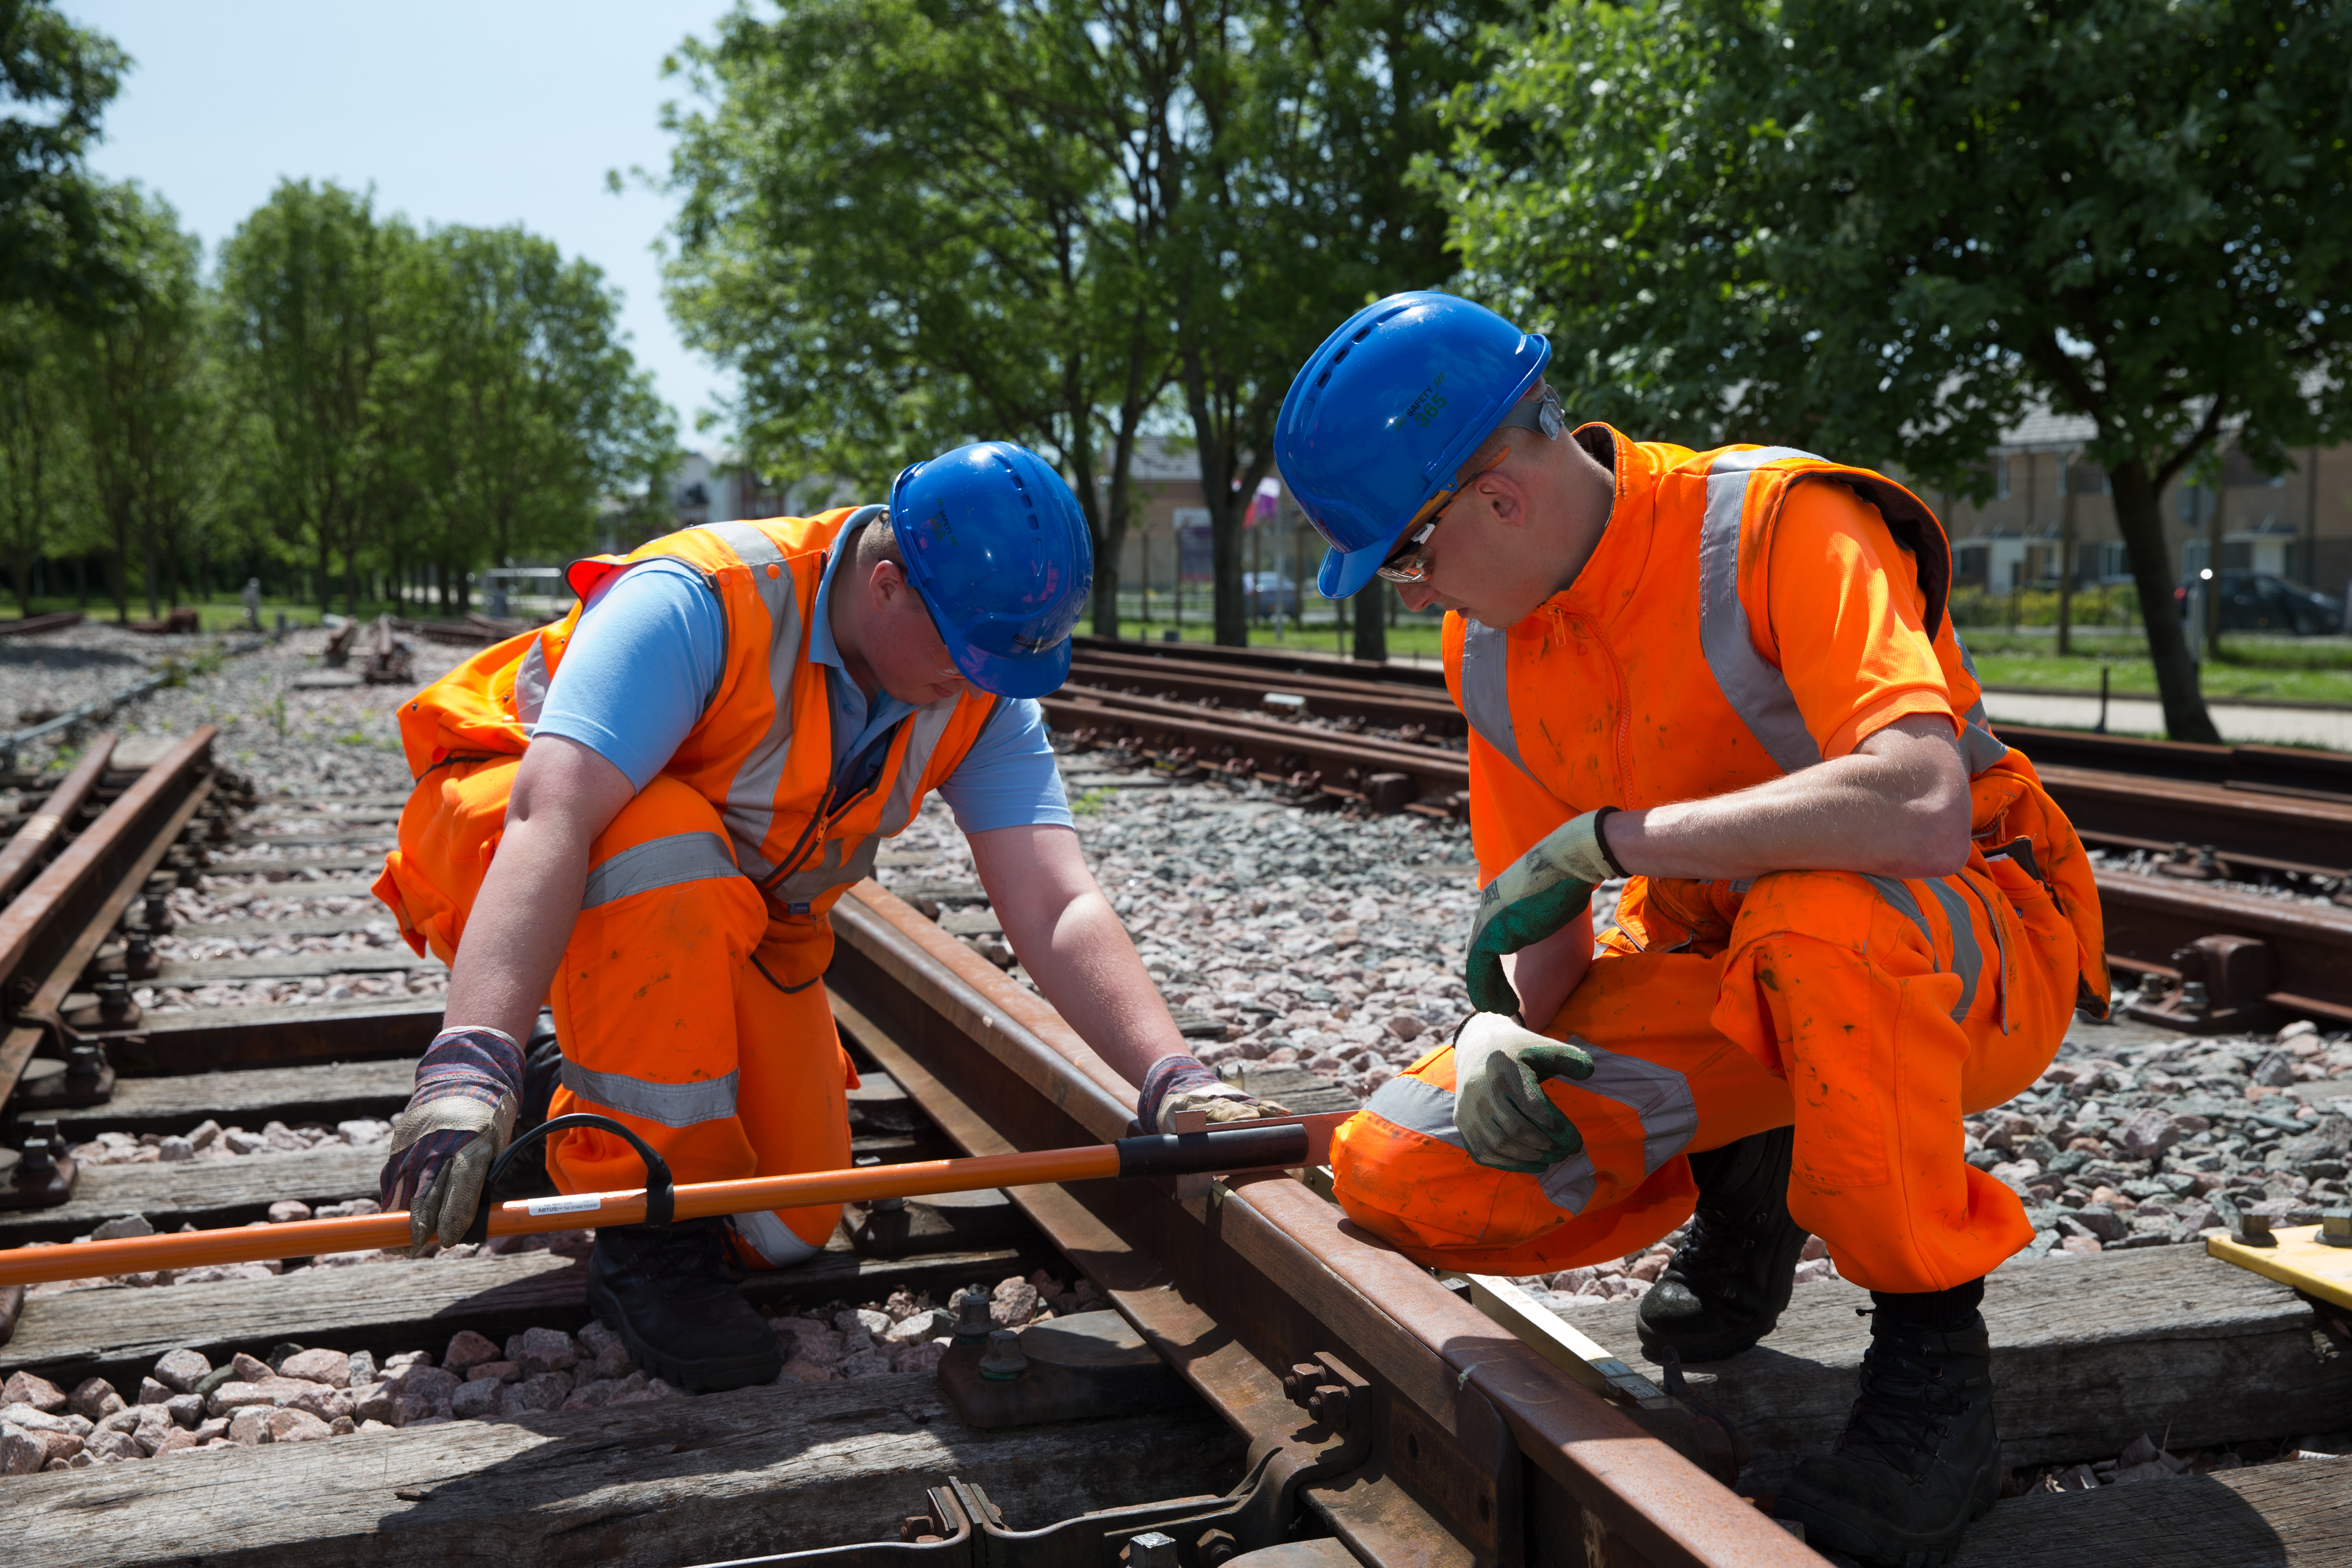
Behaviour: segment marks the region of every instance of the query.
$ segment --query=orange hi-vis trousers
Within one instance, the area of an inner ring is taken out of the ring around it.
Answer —
[[[849,1166],[845,1088],[856,1082],[820,981],[789,991],[769,976],[793,973],[792,958],[771,936],[763,897],[738,869],[719,812],[698,791],[674,779],[657,775],[593,842],[586,889],[550,996],[564,1061],[550,1117],[584,1111],[614,1117],[647,1140],[681,1185]],[[438,957],[450,961],[500,836],[519,757],[455,762],[428,775],[403,814],[400,844],[378,890]],[[598,1130],[570,1130],[549,1141],[548,1170],[564,1193],[635,1188],[644,1184],[642,1162],[625,1141]],[[821,1251],[840,1218],[837,1205],[735,1216],[752,1263],[784,1268]]]
[[[1587,1081],[1551,1080],[1546,1091],[1583,1135],[1583,1154],[1538,1175],[1492,1171],[1472,1161],[1453,1125],[1454,1051],[1441,1047],[1380,1090],[1334,1139],[1337,1197],[1349,1215],[1423,1263],[1509,1276],[1545,1272],[1620,1257],[1656,1241],[1690,1218],[1696,1195],[1686,1155],[1793,1122],[1790,1207],[1798,1224],[1823,1239],[1843,1276],[1873,1290],[1939,1291],[1981,1276],[2032,1239],[2018,1197],[1964,1161],[1961,1118],[2023,1091],[2053,1058],[2077,998],[2078,936],[2041,882],[2010,859],[1976,854],[1960,874],[1923,881],[1822,872],[1780,873],[1741,885],[1634,878],[1587,975],[1544,1032],[1591,1046],[1597,1068]]]

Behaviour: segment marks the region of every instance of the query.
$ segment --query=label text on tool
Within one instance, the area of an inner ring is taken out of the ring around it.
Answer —
[[[533,1217],[594,1210],[601,1206],[601,1196],[592,1194],[549,1197],[531,1200],[526,1205],[526,1212]]]

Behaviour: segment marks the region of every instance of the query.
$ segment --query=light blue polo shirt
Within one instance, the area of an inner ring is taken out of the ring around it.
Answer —
[[[533,733],[562,735],[613,762],[641,791],[663,768],[714,698],[725,666],[727,638],[723,609],[702,575],[682,560],[652,559],[609,577],[589,595],[578,627],[551,683]],[[938,789],[966,834],[1014,825],[1071,825],[1072,819],[1038,703],[1029,699],[1000,699],[980,738]],[[825,562],[810,631],[809,656],[825,667],[832,710],[833,779],[836,795],[853,792],[879,769],[893,727],[916,709],[880,690],[870,703],[845,668],[828,621],[829,597],[835,570],[848,552],[836,548]]]

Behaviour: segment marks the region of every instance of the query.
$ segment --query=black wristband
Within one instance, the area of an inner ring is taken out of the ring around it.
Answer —
[[[1601,857],[1612,871],[1619,878],[1627,878],[1630,874],[1620,862],[1608,845],[1605,837],[1605,826],[1608,817],[1622,810],[1612,806],[1604,806],[1595,810],[1593,831],[1596,843]]]

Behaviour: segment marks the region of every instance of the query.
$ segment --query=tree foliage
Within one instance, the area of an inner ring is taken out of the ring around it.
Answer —
[[[1386,0],[818,0],[763,19],[739,9],[709,45],[688,45],[678,65],[700,106],[675,111],[671,187],[683,197],[670,298],[691,341],[736,368],[743,381],[734,421],[749,458],[761,467],[880,486],[898,465],[965,439],[1003,436],[1036,446],[1068,473],[1096,537],[1097,631],[1115,631],[1118,557],[1134,506],[1130,463],[1150,420],[1189,423],[1212,520],[1220,640],[1245,641],[1239,539],[1249,500],[1271,464],[1271,422],[1297,366],[1329,328],[1369,297],[1441,280],[1448,266],[1435,199],[1402,179],[1414,154],[1437,143],[1436,103],[1473,68],[1475,24],[1501,12],[1480,0],[1445,6]]]
[[[2091,0],[2059,6],[1998,0],[1666,0],[1549,11],[1494,36],[1504,66],[1455,94],[1456,167],[1425,172],[1450,204],[1468,287],[1555,340],[1555,375],[1572,409],[1701,445],[1733,439],[1784,442],[1905,470],[1974,496],[1990,482],[1980,460],[2004,425],[2037,402],[2091,418],[2089,456],[2108,470],[2172,734],[2213,739],[2175,609],[2157,500],[2164,485],[2231,433],[2257,460],[2282,465],[2285,447],[2340,436],[2349,411],[2343,356],[2352,319],[2352,114],[2345,8],[2332,0]]]
[[[104,241],[103,187],[85,169],[83,158],[129,62],[118,47],[100,34],[76,26],[46,0],[0,0],[0,303],[36,302],[79,312],[100,302],[123,283]]]

